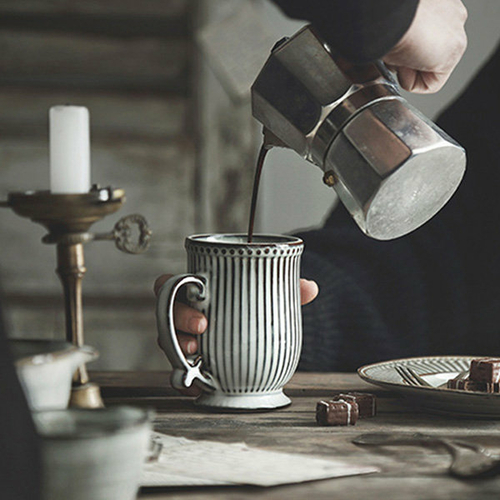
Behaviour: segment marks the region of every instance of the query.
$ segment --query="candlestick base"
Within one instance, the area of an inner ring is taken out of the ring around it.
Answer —
[[[76,385],[72,387],[71,395],[70,397],[69,406],[75,408],[88,408],[92,409],[99,408],[103,408],[104,404],[102,400],[99,386],[94,383],[88,382],[82,385]]]

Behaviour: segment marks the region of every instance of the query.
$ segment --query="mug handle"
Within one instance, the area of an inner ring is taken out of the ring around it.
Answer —
[[[202,372],[202,361],[201,356],[193,361],[188,360],[182,351],[178,341],[174,321],[174,305],[177,294],[184,285],[195,285],[197,293],[192,294],[194,299],[200,301],[205,299],[206,285],[204,277],[190,274],[176,275],[166,281],[160,290],[157,297],[156,314],[159,345],[166,354],[173,367],[172,378],[172,385],[177,389],[189,388],[196,379],[213,390],[217,389],[218,385],[211,375]]]

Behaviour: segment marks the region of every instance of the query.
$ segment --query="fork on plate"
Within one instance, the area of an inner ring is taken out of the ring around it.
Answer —
[[[396,365],[395,370],[402,379],[407,385],[413,386],[430,387],[434,387],[426,381],[417,373],[413,369],[408,367],[404,365]]]
[[[406,384],[411,386],[428,387],[441,388],[447,386],[447,382],[443,383],[438,386],[434,386],[425,380],[416,372],[411,368],[407,366],[403,365],[396,365],[395,370]],[[469,373],[468,369],[459,373],[456,378],[461,380],[466,378]]]

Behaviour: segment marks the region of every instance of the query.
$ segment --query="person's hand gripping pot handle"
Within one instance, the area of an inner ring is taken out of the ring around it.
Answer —
[[[441,89],[460,60],[467,46],[467,38],[465,30],[465,24],[467,17],[467,11],[461,0],[420,0],[413,20],[408,30],[399,41],[383,58],[388,67],[397,73],[398,79],[402,88],[408,91],[418,93],[433,93]]]

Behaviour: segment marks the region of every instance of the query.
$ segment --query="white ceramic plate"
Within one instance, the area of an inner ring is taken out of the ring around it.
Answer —
[[[359,376],[367,382],[399,392],[423,409],[434,412],[450,414],[457,416],[472,418],[479,418],[500,419],[500,394],[493,394],[447,389],[439,386],[470,367],[471,360],[482,356],[432,356],[401,359],[382,362],[364,366],[358,369]],[[394,368],[398,365],[404,365],[410,367],[434,387],[415,387],[405,384]]]

